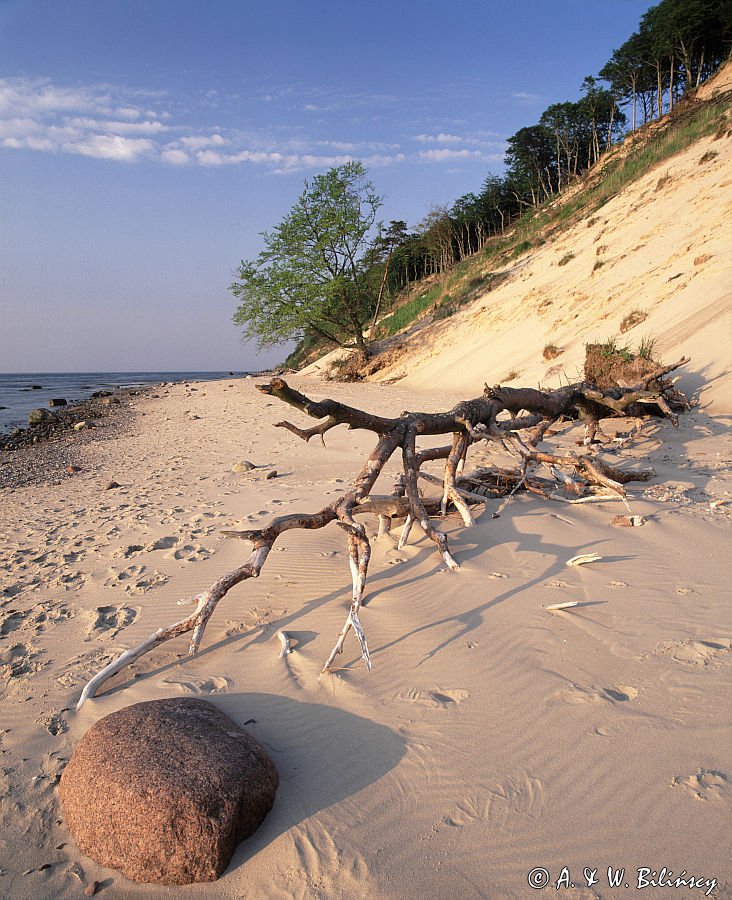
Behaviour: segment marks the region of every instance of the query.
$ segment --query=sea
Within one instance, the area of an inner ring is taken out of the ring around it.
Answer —
[[[94,391],[160,384],[164,382],[209,381],[241,376],[249,373],[217,372],[96,372],[92,373],[0,373],[0,433],[6,433],[16,427],[27,427],[29,414],[33,408],[48,407],[50,399],[62,398],[70,402],[89,398]]]

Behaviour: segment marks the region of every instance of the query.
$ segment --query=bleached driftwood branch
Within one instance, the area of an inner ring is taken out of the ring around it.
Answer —
[[[307,430],[284,421],[276,424],[307,441],[341,424],[377,433],[378,441],[349,490],[316,513],[279,516],[262,529],[222,533],[251,542],[253,550],[245,563],[218,579],[208,590],[197,596],[194,613],[161,629],[105,667],[84,686],[77,709],[109,679],[156,646],[192,631],[188,653],[196,654],[208,622],[218,603],[237,583],[258,576],[278,536],[291,529],[319,529],[335,521],[346,533],[352,589],[349,613],[321,673],[330,672],[350,630],[355,631],[367,669],[371,667],[371,658],[360,616],[372,549],[365,527],[353,517],[368,513],[380,516],[380,534],[390,530],[393,519],[405,519],[398,545],[404,546],[415,522],[434,543],[449,570],[460,568],[450,551],[447,534],[432,521],[435,516],[446,516],[449,504],[458,511],[466,528],[475,523],[468,503],[486,502],[479,490],[509,499],[522,487],[549,499],[565,499],[557,489],[570,493],[574,501],[593,499],[592,490],[599,488],[625,501],[624,484],[631,480],[642,480],[652,473],[624,473],[589,453],[557,455],[537,450],[549,427],[561,419],[582,419],[586,428],[585,442],[594,439],[601,419],[612,416],[635,416],[653,407],[677,426],[678,420],[670,405],[680,406],[679,393],[663,383],[662,377],[689,360],[683,359],[672,366],[662,367],[634,387],[603,390],[582,382],[549,393],[529,388],[487,387],[481,397],[459,403],[453,409],[443,413],[405,412],[394,418],[380,417],[329,399],[314,401],[291,387],[280,377],[257,387],[259,391],[323,421]],[[468,477],[461,475],[470,447],[478,441],[494,441],[518,459],[517,469],[487,471]],[[391,497],[373,497],[369,495],[388,461],[400,449],[403,471]],[[451,445],[417,451],[417,436],[452,434]],[[418,489],[418,477],[439,482],[443,493],[438,501],[425,501]],[[419,471],[425,462],[445,460],[442,480]],[[538,478],[533,470],[543,465],[552,479]],[[531,430],[528,442],[518,435],[521,430]],[[506,410],[511,420],[497,419]],[[649,391],[651,383],[661,386]]]
[[[281,645],[281,649],[279,654],[279,658],[284,658],[292,652],[292,645],[289,635],[281,630],[276,633]]]

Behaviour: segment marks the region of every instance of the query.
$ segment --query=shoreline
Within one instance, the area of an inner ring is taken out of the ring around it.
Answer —
[[[65,404],[57,406],[51,401],[56,398],[66,400],[69,405],[120,391],[141,389],[185,382],[205,382],[258,374],[253,372],[220,370],[222,371],[189,371],[101,372],[31,373],[25,374],[0,372],[0,442],[18,428],[26,428],[30,412],[35,408],[49,407],[57,413]]]
[[[125,388],[112,392],[108,396],[70,402],[65,406],[51,409],[57,420],[51,425],[27,426],[0,437],[0,489],[14,490],[33,484],[56,484],[84,469],[86,449],[91,443],[117,436],[120,430],[134,427],[135,412],[134,401],[154,393],[156,386],[137,389]]]
[[[137,402],[147,399],[162,399],[171,386],[193,384],[206,385],[215,381],[268,377],[273,373],[265,372],[221,376],[210,381],[196,381],[192,379],[154,383],[94,392],[99,395],[70,401],[64,406],[48,408],[56,422],[15,428],[5,434],[0,433],[0,489],[14,489],[35,483],[56,484],[64,478],[76,475],[85,465],[85,449],[93,442],[117,436],[120,431],[134,428]]]
[[[255,378],[173,385],[132,400],[128,427],[106,428],[84,448],[87,468],[49,489],[41,482],[2,492],[0,627],[0,778],[4,820],[0,884],[6,896],[72,899],[94,880],[110,900],[169,896],[169,888],[134,883],[81,855],[66,829],[55,787],[78,738],[101,717],[135,702],[189,695],[208,700],[248,730],[272,755],[282,779],[274,807],[253,837],[242,843],[220,881],[185,887],[192,900],[234,896],[327,897],[526,896],[526,874],[541,864],[558,880],[561,870],[667,868],[732,883],[723,848],[732,804],[732,757],[724,740],[730,716],[719,704],[732,664],[732,625],[726,600],[726,556],[732,489],[727,419],[697,410],[682,416],[680,429],[654,422],[618,460],[628,466],[649,462],[658,475],[633,489],[632,510],[647,521],[642,528],[611,528],[621,503],[566,506],[519,494],[497,520],[492,500],[466,530],[454,516],[444,520],[460,572],[442,571],[430,542],[419,532],[400,550],[394,533],[374,541],[363,619],[374,664],[368,673],[349,637],[338,673],[317,681],[351,601],[348,556],[340,528],[287,532],[259,576],[232,590],[213,614],[199,655],[187,657],[187,637],[170,640],[118,675],[75,714],[82,685],[109,660],[184,614],[179,606],[247,559],[248,545],[222,537],[223,530],[263,527],[275,515],[320,509],[349,484],[374,446],[373,434],[339,428],[308,444],[274,425],[284,417],[300,425],[313,421],[254,390]],[[288,382],[315,399],[329,397],[382,415],[398,415],[401,409],[449,409],[459,395],[369,383],[338,383],[288,376]],[[596,551],[604,559],[590,566],[566,567],[567,558]],[[296,642],[293,654],[281,660],[277,632],[283,628]],[[552,440],[571,448],[577,434],[572,426]],[[547,605],[578,600],[572,611],[546,612]],[[247,472],[232,471],[245,458],[257,467]],[[646,897],[661,900],[665,890],[648,886]],[[385,472],[384,494],[400,466]],[[363,517],[371,536],[379,523]]]

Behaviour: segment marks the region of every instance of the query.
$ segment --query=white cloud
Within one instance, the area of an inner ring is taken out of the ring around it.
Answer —
[[[133,107],[119,107],[114,110],[114,115],[121,119],[135,120],[140,118],[141,114],[140,110]]]
[[[349,152],[355,152],[358,146],[353,142],[326,140],[320,140],[316,142],[317,146],[329,147],[336,151]]]
[[[16,138],[20,139],[31,134],[37,133],[38,127],[36,123],[32,118],[24,117],[13,117],[15,118],[0,119],[0,138]]]
[[[414,136],[414,140],[423,145],[436,145],[440,147],[454,147],[458,146],[478,148],[482,151],[488,148],[504,149],[505,143],[497,133],[486,131],[479,131],[471,135],[457,135],[450,133],[441,132],[437,134],[419,134]]]
[[[182,150],[174,148],[164,148],[161,152],[160,157],[162,161],[176,166],[185,165],[190,162],[190,158],[188,154]]]
[[[415,135],[415,140],[421,143],[454,144],[464,143],[466,139],[455,135],[447,133],[440,133],[436,135],[421,134]]]
[[[133,162],[154,153],[156,145],[150,139],[132,138],[109,134],[90,135],[84,140],[69,142],[61,145],[61,149],[67,152],[102,159],[107,159],[128,162]]]
[[[292,116],[283,120],[290,124],[267,125],[245,131],[226,126],[226,122],[203,129],[197,129],[165,109],[166,95],[159,92],[127,91],[108,85],[68,87],[42,79],[0,79],[0,150],[30,150],[38,152],[81,155],[106,160],[130,163],[146,161],[168,166],[200,166],[205,168],[242,165],[257,167],[275,174],[324,169],[358,159],[372,167],[396,166],[413,160],[437,163],[501,158],[499,154],[488,155],[488,150],[501,146],[487,131],[461,137],[447,130],[418,134],[413,138],[420,152],[405,153],[399,143],[373,140],[330,139],[310,133],[303,124],[291,125]],[[336,91],[321,98],[345,100]],[[283,99],[293,92],[284,91],[278,99]],[[366,95],[360,98],[364,104],[370,98]]]
[[[292,172],[304,169],[332,167],[352,161],[354,157],[347,155],[330,156],[305,153],[284,153],[277,151],[245,150],[235,153],[224,154],[211,150],[202,150],[195,155],[199,164],[207,167],[238,164],[242,163],[263,164],[275,167],[274,171],[279,174]]]
[[[419,158],[425,160],[432,162],[442,162],[452,160],[482,159],[482,153],[478,150],[469,150],[465,148],[457,150],[445,148],[439,149],[431,149],[418,152]]]
[[[99,119],[90,117],[69,117],[64,119],[65,126],[83,129],[90,131],[100,131],[121,134],[160,134],[168,131],[169,127],[158,121],[147,120],[136,122],[129,122]]]
[[[168,130],[159,120],[154,110],[142,111],[128,103],[114,105],[108,87],[68,87],[55,85],[44,79],[0,79],[0,134],[2,146],[9,149],[28,149],[46,152],[59,152],[127,162],[156,155],[156,144],[147,137],[135,137],[131,135],[157,135]]]
[[[169,127],[158,121],[145,120],[145,121],[131,123],[116,121],[109,121],[102,123],[102,126],[111,131],[121,134],[160,134],[169,131]]]
[[[180,143],[189,150],[193,151],[216,146],[222,147],[229,143],[219,134],[213,134],[208,136],[187,136],[180,139]]]
[[[385,167],[398,164],[406,161],[407,157],[402,153],[398,153],[393,155],[375,154],[362,158],[362,162],[367,166],[380,167]]]
[[[67,112],[94,111],[107,115],[111,112],[108,95],[100,91],[96,93],[84,88],[73,88],[57,87],[44,80],[16,78],[12,79],[0,79],[0,115],[52,115]]]
[[[520,91],[521,92],[514,92],[510,95],[514,98],[519,100],[533,102],[538,101],[542,99],[540,95],[532,93]]]

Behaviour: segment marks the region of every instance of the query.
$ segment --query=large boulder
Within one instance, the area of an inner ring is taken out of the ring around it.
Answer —
[[[66,822],[81,852],[103,865],[115,868],[134,881],[179,884],[215,880],[223,873],[238,843],[255,832],[273,804],[279,778],[272,759],[257,742],[217,708],[204,700],[177,698],[138,703],[111,714],[96,723],[80,740],[61,777],[60,792]]]

